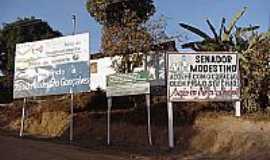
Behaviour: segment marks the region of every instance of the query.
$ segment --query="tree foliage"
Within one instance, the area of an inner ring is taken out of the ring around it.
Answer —
[[[180,26],[187,30],[188,30],[197,35],[204,39],[203,40],[192,42],[186,43],[181,46],[184,48],[190,48],[196,51],[240,51],[240,52],[247,49],[249,41],[245,39],[245,35],[249,33],[251,33],[259,28],[259,26],[237,27],[236,24],[239,19],[243,16],[246,11],[246,6],[245,8],[237,13],[233,18],[227,27],[225,26],[226,22],[226,18],[222,18],[220,27],[218,32],[212,24],[208,18],[206,21],[214,37],[211,36],[197,28],[180,22]]]
[[[250,44],[247,50],[240,53],[242,57],[240,62],[241,80],[242,87],[241,91],[242,95],[242,101],[247,112],[252,112],[260,110],[264,110],[268,107],[270,107],[270,68],[269,64],[270,56],[270,32],[266,33],[253,33],[249,38]]]
[[[6,88],[11,92],[12,88],[13,80],[14,65],[14,61],[16,45],[18,43],[29,42],[34,41],[51,38],[57,37],[63,35],[58,31],[56,31],[51,28],[48,24],[48,23],[41,20],[33,17],[29,17],[31,18],[22,18],[24,19],[18,18],[18,20],[17,21],[7,24],[3,24],[3,26],[1,30],[0,31],[0,65],[0,70],[4,73],[5,77],[0,78],[0,86]]]
[[[159,45],[159,44],[174,40],[174,39],[178,39],[182,38],[181,35],[170,35],[166,32],[167,24],[167,18],[163,15],[162,14],[159,18],[155,19],[151,19],[147,21],[144,25],[145,28],[152,38],[152,43],[155,45]]]
[[[118,72],[122,73],[126,73],[133,72],[134,68],[138,66],[142,63],[143,55],[142,53],[149,51],[152,43],[152,39],[150,35],[144,28],[135,26],[123,27],[115,26],[112,26],[103,28],[102,45],[103,52],[112,56],[119,55],[119,60],[117,60],[113,61],[113,66],[116,70]]]
[[[147,53],[150,49],[152,42],[152,38],[145,28],[142,24],[148,20],[150,16],[154,14],[155,8],[152,0],[88,0],[86,5],[87,9],[91,16],[95,18],[99,23],[103,25],[102,40],[102,52],[111,56],[121,55],[121,60],[114,62],[116,69],[120,72],[132,72],[135,66],[141,63],[142,57],[140,52]],[[134,59],[132,54],[136,54],[138,58]]]
[[[103,29],[102,44],[102,48],[105,53],[111,55],[122,55],[136,53],[143,52],[149,50],[152,40],[152,38],[148,32],[143,27],[139,27],[135,24],[130,24],[129,26],[125,27],[115,26],[117,25],[106,27],[106,25]]]
[[[130,22],[135,20],[137,24],[143,23],[143,22],[147,21],[150,16],[154,14],[155,10],[155,8],[153,4],[153,0],[88,0],[86,6],[87,9],[91,16],[95,18],[97,22],[98,22],[103,25],[108,26],[118,24],[124,25],[129,23]]]

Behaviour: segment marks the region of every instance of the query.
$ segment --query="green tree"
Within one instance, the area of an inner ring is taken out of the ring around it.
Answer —
[[[97,22],[98,22],[102,25],[109,26],[117,24],[126,25],[130,22],[135,20],[137,24],[143,23],[149,19],[149,17],[155,13],[155,8],[153,4],[153,0],[88,0],[86,6],[87,9],[91,16],[95,18]]]
[[[242,95],[242,101],[245,107],[244,109],[248,112],[252,112],[260,110],[264,111],[268,107],[270,107],[270,70],[269,66],[270,48],[269,50],[270,42],[270,32],[266,33],[254,33],[249,37],[250,41],[248,49],[241,53],[242,57],[240,62],[241,76],[242,87],[241,91]]]
[[[3,52],[4,48],[4,41],[2,40],[3,38],[1,30],[0,31],[0,71],[2,74],[2,69],[4,68],[7,61],[7,57],[3,55],[6,53]]]
[[[14,68],[14,61],[16,45],[18,43],[28,42],[57,37],[63,35],[58,31],[56,31],[51,28],[48,24],[48,23],[36,18],[32,17],[29,18],[22,18],[24,19],[18,18],[18,20],[17,21],[7,24],[3,24],[3,26],[1,30],[0,31],[0,65],[0,69],[3,73],[6,76],[0,78],[0,83],[1,87],[7,89],[9,93],[10,96],[12,92]]]
[[[141,63],[142,59],[142,55],[138,52],[147,53],[150,49],[152,43],[152,39],[151,35],[147,31],[147,30],[142,24],[148,20],[150,16],[154,14],[155,8],[152,0],[88,0],[86,5],[87,9],[91,16],[95,18],[103,27],[102,40],[102,50],[104,53],[112,56],[117,55],[121,55],[121,60],[114,63],[118,72],[132,72],[135,66]],[[131,54],[136,54],[135,56]]]
[[[269,104],[268,96],[269,92],[270,80],[269,82],[270,73],[267,69],[267,57],[269,57],[269,51],[270,39],[269,33],[267,34],[264,33],[260,34],[256,31],[260,26],[238,27],[236,25],[237,21],[243,16],[247,8],[245,8],[237,13],[227,27],[225,25],[226,20],[223,17],[218,34],[214,27],[209,20],[206,21],[209,27],[212,32],[214,37],[212,37],[199,29],[195,27],[182,23],[180,23],[180,26],[203,38],[201,41],[190,42],[182,45],[183,48],[190,48],[196,51],[233,51],[238,52],[240,59],[241,85],[241,99],[244,105],[244,109],[247,111],[256,111],[260,108],[265,109]]]
[[[104,32],[102,38],[102,48],[105,53],[113,56],[115,55],[119,55],[118,60],[113,61],[113,66],[116,70],[118,72],[122,73],[126,73],[133,72],[134,68],[137,66],[141,65],[143,57],[144,54],[140,53],[145,53],[146,54],[150,49],[152,42],[152,38],[148,32],[143,28],[135,26],[125,27],[112,26],[110,27],[104,27]]]
[[[225,26],[226,20],[225,18],[222,18],[220,27],[218,31],[215,28],[212,24],[208,18],[206,21],[213,35],[213,37],[204,32],[197,28],[186,24],[184,23],[180,23],[180,26],[203,38],[202,40],[193,42],[186,43],[181,46],[184,48],[190,48],[196,51],[238,51],[240,52],[244,50],[247,50],[248,48],[249,41],[245,38],[246,36],[245,35],[253,32],[259,28],[259,26],[237,27],[236,24],[239,19],[243,16],[246,11],[246,6],[244,9],[240,11],[236,14],[228,25],[229,26]]]

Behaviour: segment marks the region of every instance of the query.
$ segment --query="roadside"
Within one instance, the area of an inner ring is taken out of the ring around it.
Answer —
[[[32,140],[27,139],[23,139],[7,136],[0,136],[0,144],[1,160],[57,160],[117,160],[128,159],[128,157],[111,155],[108,155],[103,152],[97,152],[78,147],[71,145],[66,145],[51,143]]]
[[[103,108],[96,106],[97,110],[91,111],[81,109],[77,109],[74,116],[74,141],[69,145],[68,111],[65,102],[51,104],[47,103],[46,106],[29,106],[25,128],[25,138],[18,138],[18,132],[20,125],[20,107],[12,106],[14,107],[0,108],[0,151],[5,159],[21,160],[25,155],[30,156],[32,152],[34,159],[80,159],[127,159],[150,160],[173,160],[177,159],[184,160],[237,160],[241,159],[248,160],[265,160],[270,158],[268,151],[270,147],[270,122],[268,113],[260,113],[245,115],[240,118],[235,117],[233,112],[227,112],[215,110],[210,111],[205,108],[208,104],[189,106],[176,106],[174,111],[175,119],[174,123],[175,143],[176,147],[172,150],[168,149],[166,107],[163,105],[153,105],[151,113],[153,147],[148,144],[147,137],[146,113],[143,104],[134,109],[126,105],[119,109],[115,109],[112,114],[111,133],[111,146],[106,145],[106,113]]]

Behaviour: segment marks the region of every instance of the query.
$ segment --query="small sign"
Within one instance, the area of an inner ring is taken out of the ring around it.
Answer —
[[[147,72],[140,72],[136,73],[131,73],[125,74],[117,73],[107,76],[107,92],[106,90],[107,97],[118,96],[138,95],[143,94],[150,94],[150,84],[148,81],[152,78],[148,75],[151,75]]]

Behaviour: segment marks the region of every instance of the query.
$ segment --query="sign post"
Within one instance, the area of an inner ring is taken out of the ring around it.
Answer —
[[[146,96],[146,100],[147,114],[147,120],[148,128],[147,126],[148,130],[148,140],[150,145],[152,146],[152,141],[151,126],[151,117],[150,102],[150,94],[147,94]]]
[[[241,105],[240,101],[236,101],[234,104],[235,108],[235,115],[236,117],[240,117],[241,115]]]
[[[22,137],[23,135],[24,129],[25,115],[25,110],[26,102],[26,98],[24,98],[23,103],[22,110],[21,123],[20,132],[19,136]]]
[[[73,130],[74,126],[73,128],[74,122],[73,123],[74,113],[74,105],[73,107],[74,103],[74,99],[73,88],[71,88],[70,91],[70,95],[71,99],[70,104],[70,135],[69,139],[71,143],[73,140]]]
[[[108,105],[107,118],[107,144],[110,145],[110,128],[111,114],[112,101],[112,97],[108,97],[107,100]]]
[[[200,53],[171,53],[167,55],[167,78],[168,116],[168,131],[169,147],[173,148],[174,144],[173,139],[174,139],[173,130],[173,109],[172,102],[209,101],[231,101],[236,102],[235,104],[236,116],[240,116],[240,82],[239,65],[239,61],[238,57],[236,53],[220,52],[202,52]]]
[[[174,147],[174,136],[173,121],[173,106],[172,102],[168,102],[167,104],[168,118],[168,133],[169,147],[172,148]]]
[[[107,118],[107,143],[109,146],[110,142],[110,129],[111,115],[112,101],[112,97],[123,96],[142,95],[146,95],[145,98],[146,102],[147,114],[147,125],[148,141],[151,146],[152,144],[151,128],[150,113],[150,83],[146,80],[148,80],[148,76],[146,76],[147,74],[143,72],[144,73],[139,73],[119,74],[114,74],[107,76],[107,88],[106,93],[108,105]]]

